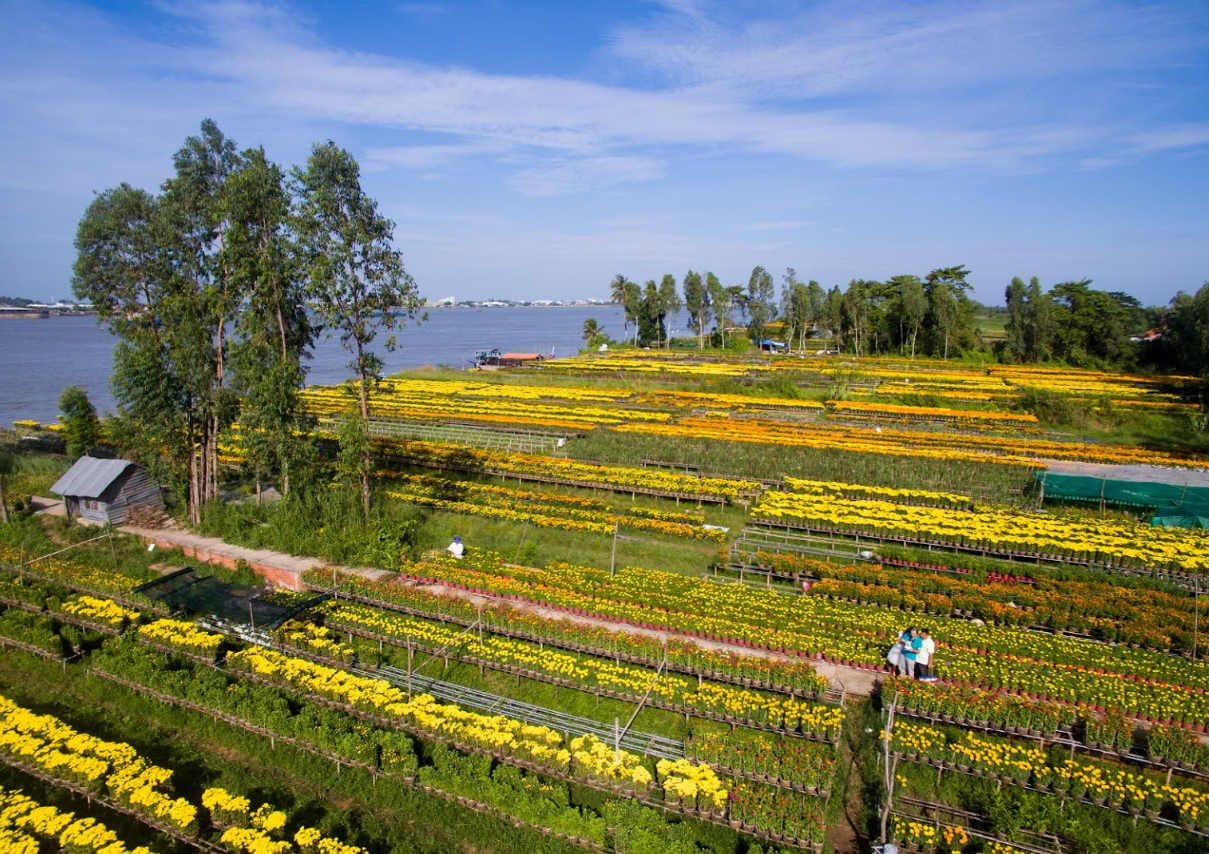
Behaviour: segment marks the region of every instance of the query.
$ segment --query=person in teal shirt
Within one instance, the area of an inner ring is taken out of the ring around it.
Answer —
[[[909,627],[900,638],[903,648],[902,656],[904,675],[913,679],[915,675],[915,669],[918,653],[922,645],[922,641],[915,627]]]

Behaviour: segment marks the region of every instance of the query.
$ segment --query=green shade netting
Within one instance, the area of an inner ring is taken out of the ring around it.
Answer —
[[[1129,481],[1041,472],[1035,474],[1038,489],[1044,484],[1044,498],[1050,500],[1089,503],[1152,513],[1152,524],[1171,527],[1209,528],[1209,487],[1185,486],[1176,484]]]

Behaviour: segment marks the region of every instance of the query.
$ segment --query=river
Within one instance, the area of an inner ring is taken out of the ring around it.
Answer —
[[[468,368],[477,350],[497,348],[504,352],[538,352],[563,357],[574,355],[582,346],[582,330],[585,319],[594,317],[610,337],[623,337],[622,309],[610,306],[484,308],[452,307],[429,309],[427,321],[418,325],[409,324],[397,332],[398,348],[392,353],[385,352],[380,334],[375,350],[385,358],[386,373],[429,365]],[[31,419],[46,423],[56,420],[58,395],[69,384],[84,388],[100,414],[117,409],[109,387],[115,338],[92,317],[54,317],[40,320],[0,320],[0,425],[9,426],[16,419]],[[352,375],[347,366],[352,357],[340,348],[337,338],[319,340],[308,366],[308,385],[336,384]],[[672,324],[673,332],[684,329],[683,321]]]

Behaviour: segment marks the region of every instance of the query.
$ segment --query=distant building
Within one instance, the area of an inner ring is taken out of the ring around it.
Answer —
[[[145,469],[128,460],[104,460],[86,456],[81,458],[51,487],[51,491],[63,497],[68,518],[78,517],[101,524],[122,525],[126,520],[127,512],[133,507],[150,506],[162,509],[164,505],[159,486],[150,480]]]
[[[1166,328],[1154,328],[1134,336],[1129,339],[1133,342],[1153,342],[1162,339],[1166,331]]]

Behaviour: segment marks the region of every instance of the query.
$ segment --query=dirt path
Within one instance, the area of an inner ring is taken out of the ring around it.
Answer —
[[[268,580],[300,590],[303,571],[325,563],[317,559],[300,557],[264,549],[254,549],[230,544],[218,538],[201,536],[185,530],[171,528],[151,530],[125,526],[122,531],[163,547],[179,549],[194,559],[233,568],[242,560]],[[764,650],[757,650],[728,643],[690,637],[684,633],[645,629],[602,618],[574,615],[538,604],[507,601],[510,607],[551,619],[557,619],[629,633],[643,634],[660,640],[676,637],[692,641],[703,648],[742,655],[801,663],[803,658]],[[869,696],[883,674],[812,660],[808,663],[834,687],[856,696]],[[411,586],[480,603],[504,600],[455,589],[440,583],[423,585],[407,582]],[[397,575],[388,571],[368,568],[332,567],[340,571],[380,581]]]
[[[588,626],[602,627],[610,630],[643,635],[661,640],[676,637],[691,641],[705,649],[769,659],[802,663],[803,658],[765,650],[757,650],[723,642],[690,637],[682,633],[641,628],[603,618],[575,615],[533,603],[518,603],[456,589],[438,582],[431,584],[411,584],[422,590],[443,595],[456,596],[477,604],[486,604],[498,601],[516,609],[549,619],[558,619]],[[884,675],[874,671],[861,670],[820,661],[807,661],[833,686],[853,695],[868,696],[873,692],[875,684]]]

